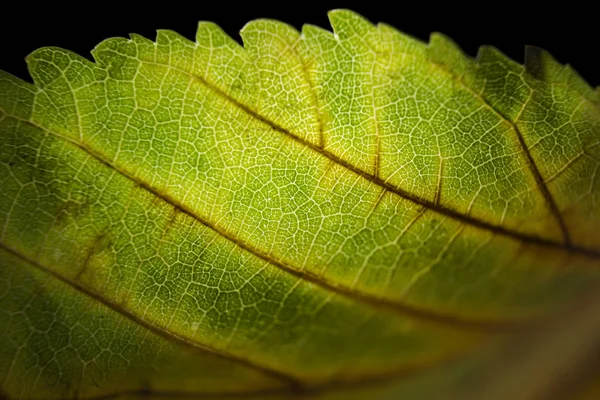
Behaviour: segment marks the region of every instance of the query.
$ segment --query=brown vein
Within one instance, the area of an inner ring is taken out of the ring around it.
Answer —
[[[208,353],[259,371],[285,385],[284,387],[278,388],[247,390],[236,392],[196,392],[164,391],[144,388],[127,390],[88,397],[74,397],[81,400],[107,400],[126,396],[167,398],[198,399],[209,397],[217,399],[242,398],[257,398],[261,399],[273,395],[283,395],[289,398],[311,398],[316,395],[326,392],[336,392],[364,388],[375,388],[382,384],[387,384],[450,365],[464,357],[463,352],[455,352],[425,363],[400,367],[383,372],[345,379],[335,379],[309,387],[294,376],[276,370],[270,369],[249,360],[206,347],[153,325],[149,323],[85,287],[55,272],[10,246],[0,241],[1,248],[35,268],[67,285],[74,290],[87,296],[133,322],[147,329],[151,332],[166,340],[190,347],[195,350]],[[0,391],[0,399],[9,399],[8,395]]]
[[[153,325],[118,305],[94,292],[82,285],[49,269],[36,260],[30,258],[16,249],[0,241],[0,248],[2,248],[16,257],[26,262],[41,271],[49,275],[79,292],[100,303],[131,321],[145,328],[166,340],[188,346],[200,351],[215,355],[230,361],[238,363],[253,370],[257,370],[270,377],[287,385],[292,390],[302,390],[302,384],[299,379],[289,374],[279,371],[270,368],[232,354],[226,353],[222,349],[217,350],[193,341],[162,328]]]
[[[134,175],[112,164],[100,154],[84,145],[40,126],[31,121],[20,120],[57,137],[73,145],[82,150],[102,164],[120,174],[148,192],[210,229],[242,249],[270,264],[304,281],[309,282],[324,289],[355,301],[360,302],[382,310],[405,316],[462,328],[488,332],[509,331],[529,328],[538,321],[508,320],[491,320],[467,318],[457,315],[452,315],[440,313],[430,310],[409,305],[403,302],[378,297],[368,293],[363,293],[327,280],[323,277],[306,270],[300,270],[263,252],[257,248],[224,230],[212,222],[204,218],[166,193],[161,192],[135,177]],[[19,119],[18,117],[11,116],[12,118]]]
[[[505,120],[511,124],[517,136],[518,141],[522,148],[527,160],[539,190],[542,194],[561,230],[565,247],[569,250],[573,245],[566,224],[558,208],[557,204],[544,181],[544,180],[530,151],[517,125],[511,121],[501,113],[497,111],[499,115],[502,115]]]
[[[376,88],[374,84],[374,80],[376,64],[376,62],[374,59],[371,74],[371,82],[372,90],[370,94],[371,96],[371,104],[373,108],[373,122],[375,130],[375,156],[374,163],[373,176],[379,178],[380,174],[381,164],[381,136],[379,123],[378,108],[376,102]]]
[[[435,203],[429,200],[418,197],[378,177],[364,171],[332,153],[315,145],[291,132],[241,103],[201,77],[169,65],[146,60],[140,60],[145,63],[171,69],[197,81],[251,117],[263,123],[276,131],[308,148],[350,171],[379,186],[413,203],[423,206],[432,211],[469,225],[501,235],[510,237],[520,241],[563,249],[571,252],[583,254],[591,257],[600,258],[600,250],[589,249],[573,245],[570,241],[563,243],[533,235],[523,233],[467,215],[462,214],[453,209]],[[554,213],[559,210],[554,202]],[[536,179],[542,179],[538,172]],[[531,160],[531,155],[527,152],[528,156]],[[533,163],[532,167],[538,168]]]
[[[427,58],[428,63],[452,78],[452,80],[456,82],[482,103],[490,110],[511,127],[524,154],[528,165],[538,188],[560,228],[563,238],[564,246],[570,250],[573,246],[567,227],[555,201],[546,184],[519,128],[516,123],[527,102],[524,103],[515,121],[513,121],[490,103],[480,94],[475,91],[470,87],[459,77],[443,66]]]
[[[528,102],[524,103],[518,117],[513,121],[497,109],[491,104],[480,94],[475,91],[470,87],[459,77],[454,74],[443,65],[437,63],[430,59],[426,59],[425,61],[447,75],[471,94],[504,121],[509,124],[511,128],[514,132],[523,151],[539,191],[540,191],[558,224],[563,236],[563,240],[564,244],[567,249],[574,249],[576,248],[571,241],[569,232],[555,201],[546,184],[555,177],[544,179],[539,170],[524,139],[522,134],[517,126],[516,121]],[[404,55],[416,58],[415,54],[400,52]],[[589,103],[588,97],[583,96],[583,99]],[[559,85],[559,83],[553,82],[550,84]],[[600,254],[596,251],[596,255]],[[567,168],[570,164],[564,167]]]

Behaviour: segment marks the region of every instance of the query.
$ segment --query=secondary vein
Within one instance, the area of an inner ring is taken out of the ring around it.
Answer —
[[[600,258],[600,250],[583,248],[566,242],[564,243],[530,234],[526,234],[461,213],[455,210],[429,200],[418,197],[374,175],[362,170],[330,152],[296,135],[274,122],[268,119],[230,96],[214,85],[210,83],[203,78],[167,64],[158,63],[142,59],[143,62],[171,69],[196,80],[236,107],[240,109],[249,116],[263,123],[276,131],[331,160],[335,163],[394,194],[437,213],[466,224],[470,225],[501,235],[511,237],[523,242],[532,243],[550,247],[561,248],[568,251],[587,255],[596,258]]]
[[[27,263],[67,285],[73,289],[100,303],[124,317],[156,334],[166,340],[194,348],[200,351],[215,355],[230,361],[238,363],[253,370],[257,370],[268,376],[286,384],[290,389],[299,390],[303,387],[299,379],[290,374],[275,370],[267,366],[258,364],[253,361],[226,352],[221,349],[216,349],[181,336],[162,328],[155,326],[131,312],[123,308],[106,298],[101,296],[88,288],[48,268],[38,261],[30,258],[16,249],[0,241],[0,247]]]
[[[21,119],[11,116],[61,139],[82,150],[108,168],[117,172],[135,184],[194,220],[205,226],[247,252],[275,267],[300,279],[355,301],[362,303],[396,314],[456,327],[463,329],[490,332],[519,330],[530,326],[533,321],[513,320],[492,320],[467,318],[457,315],[440,313],[430,310],[413,306],[400,301],[396,301],[379,297],[369,293],[362,292],[331,282],[304,269],[297,268],[262,251],[258,248],[233,235],[170,196],[149,185],[121,167],[118,167],[102,155],[85,145],[42,127],[31,121]]]

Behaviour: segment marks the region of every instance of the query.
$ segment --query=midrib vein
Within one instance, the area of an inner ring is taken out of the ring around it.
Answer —
[[[357,291],[345,286],[341,286],[322,277],[316,275],[305,269],[301,270],[273,257],[221,228],[170,196],[157,190],[139,179],[121,167],[116,166],[101,154],[81,143],[45,128],[31,121],[26,120],[7,114],[11,118],[21,121],[65,141],[83,151],[106,167],[112,169],[132,182],[137,186],[147,191],[189,217],[223,237],[238,247],[273,266],[304,281],[311,283],[328,291],[381,310],[406,317],[409,316],[418,319],[466,329],[488,332],[509,331],[524,329],[537,321],[512,320],[508,319],[494,320],[467,318],[457,315],[440,313],[427,309],[413,306],[401,301],[395,301],[383,298],[364,292]]]
[[[263,116],[227,94],[217,87],[201,77],[167,64],[146,60],[139,60],[144,63],[174,70],[188,77],[197,81],[251,117],[263,123],[272,129],[295,141],[339,165],[388,191],[416,204],[424,207],[432,211],[463,223],[501,235],[511,237],[520,241],[558,248],[573,252],[584,254],[596,258],[600,258],[600,250],[588,249],[571,244],[570,241],[564,243],[524,233],[466,215],[432,201],[418,197],[374,175],[360,169],[321,147],[313,144]],[[543,181],[537,182],[542,178],[538,170],[537,175],[532,172],[539,188],[545,190],[550,198],[545,198],[546,201],[550,200],[549,206],[554,217],[558,216],[560,221],[559,225],[563,228],[563,236],[568,234],[556,205]],[[530,166],[537,171],[537,167],[533,161],[516,126],[492,108],[503,120],[511,125],[516,132],[520,144],[527,156]],[[484,99],[480,98],[487,106],[492,107]],[[471,92],[470,88],[464,86]],[[438,65],[432,62],[432,65]]]
[[[239,364],[251,369],[256,370],[287,385],[292,390],[300,390],[302,387],[300,380],[293,375],[279,371],[227,352],[221,349],[212,348],[204,344],[199,343],[160,327],[155,326],[93,291],[78,283],[48,268],[38,261],[31,258],[14,248],[0,241],[0,247],[13,255],[46,274],[47,274],[77,291],[98,302],[136,324],[141,326],[168,341],[191,347],[203,352],[208,353]]]

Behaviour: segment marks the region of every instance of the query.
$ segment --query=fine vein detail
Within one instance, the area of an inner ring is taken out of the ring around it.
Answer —
[[[335,163],[351,171],[369,181],[405,199],[438,213],[467,224],[501,235],[511,237],[520,241],[565,249],[572,252],[584,254],[596,258],[600,258],[600,251],[578,247],[573,245],[568,241],[561,243],[532,235],[528,235],[459,213],[454,210],[428,200],[417,197],[378,177],[370,174],[354,166],[330,152],[312,144],[268,119],[236,100],[202,78],[170,65],[151,62],[145,60],[144,62],[172,69],[192,78],[198,81],[255,119],[269,126],[274,130],[292,139],[329,159]],[[568,236],[563,221],[563,232],[566,240]],[[555,212],[559,212],[552,200],[549,204],[554,204]],[[538,171],[537,176],[541,179]],[[534,169],[535,164],[531,164]],[[546,186],[542,184],[540,188]]]
[[[473,59],[442,34],[433,34],[428,42],[417,40],[385,24],[374,24],[348,9],[329,12],[331,30],[304,24],[302,29],[267,19],[249,22],[240,32],[241,44],[212,22],[199,22],[194,40],[169,30],[159,30],[154,40],[137,35],[103,41],[91,52],[92,60],[56,47],[41,48],[26,58],[33,85],[0,70],[0,344],[0,399],[78,398],[88,400],[127,398],[182,399],[400,397],[417,393],[432,399],[469,388],[482,370],[497,367],[505,340],[523,342],[565,320],[558,310],[595,289],[600,278],[600,241],[598,235],[600,92],[541,49],[527,49],[523,66],[485,45]]]
[[[134,177],[125,171],[117,167],[97,153],[83,144],[78,143],[59,134],[50,131],[30,121],[20,120],[70,143],[82,150],[107,167],[117,172],[160,199],[171,205],[175,209],[197,221],[233,243],[240,248],[276,267],[302,280],[312,283],[329,291],[357,301],[401,315],[408,315],[416,318],[462,328],[488,332],[520,330],[536,324],[538,321],[506,320],[480,320],[465,318],[455,315],[449,315],[408,305],[402,302],[389,300],[351,289],[328,281],[321,276],[317,276],[305,270],[297,269],[265,253],[225,231],[220,228],[215,224],[203,218],[168,195],[160,192],[146,183]],[[423,210],[419,215],[423,214]]]
[[[9,246],[4,243],[0,242],[0,247],[22,260],[33,266],[54,278],[66,284],[75,290],[82,293],[137,324],[162,337],[167,340],[183,344],[204,352],[208,352],[259,371],[288,385],[295,390],[299,390],[302,386],[299,380],[291,375],[286,374],[255,363],[250,360],[241,358],[232,354],[225,353],[224,351],[211,348],[189,340],[164,329],[155,326],[107,299],[89,290],[85,287],[47,268],[43,265],[35,260],[31,259],[17,250]]]

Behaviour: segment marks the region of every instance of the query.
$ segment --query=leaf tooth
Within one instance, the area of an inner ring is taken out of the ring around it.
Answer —
[[[178,43],[179,42],[183,42],[183,44],[189,45],[193,43],[192,41],[186,38],[180,34],[172,30],[166,29],[157,29],[156,42],[157,45],[164,45],[166,46]]]
[[[457,44],[452,39],[441,33],[435,32],[431,34],[428,46],[428,58],[434,63],[441,66],[455,76],[462,77],[470,71],[471,64],[471,60]]]
[[[139,34],[135,33],[129,33],[130,41],[138,45],[153,46],[155,43],[151,40]]]
[[[195,38],[197,45],[208,47],[229,47],[237,51],[242,50],[243,48],[239,41],[234,39],[229,35],[218,25],[209,21],[199,21]]]
[[[479,47],[475,60],[479,64],[496,64],[503,69],[519,74],[523,72],[524,68],[523,65],[511,59],[498,49],[495,47],[488,45],[483,45]]]
[[[49,85],[63,74],[53,61],[56,60],[59,62],[67,58],[65,50],[55,47],[42,47],[29,54],[26,58],[28,69],[35,85],[42,89]]]
[[[105,40],[98,44],[91,52],[94,59],[99,67],[107,70],[110,76],[115,79],[131,81],[136,71],[132,68],[124,68],[131,64],[131,60],[137,59],[139,51],[139,46],[135,44],[132,40],[120,37]]]
[[[365,18],[358,14],[350,10],[344,9],[336,9],[330,11],[328,14],[329,20],[334,32],[334,36],[342,40],[354,37],[361,37],[368,32],[374,30],[375,26]]]
[[[277,36],[278,40],[283,41],[287,40],[291,42],[296,41],[299,35],[298,31],[292,26],[283,22],[269,19],[256,19],[246,23],[240,31],[240,35],[244,44],[244,48],[249,49],[261,44],[260,35],[264,35],[266,31]],[[256,51],[264,50],[266,49],[256,49]]]
[[[546,50],[535,46],[528,45],[525,49],[525,70],[534,78],[544,84],[552,83],[567,86],[572,89],[580,95],[600,107],[600,99],[589,84],[583,79],[579,73],[568,64],[562,64],[558,61]]]
[[[334,36],[333,32],[330,31],[318,26],[310,24],[303,24],[301,32],[301,37],[310,49],[312,51],[318,51],[323,48],[328,48],[335,44],[336,40]]]
[[[24,120],[28,120],[31,116],[32,109],[31,106],[33,104],[35,93],[37,89],[33,84],[24,81],[4,71],[0,70],[0,118],[8,112],[13,113],[15,116]]]
[[[427,49],[426,43],[419,39],[403,32],[390,25],[383,23],[379,23],[377,26],[382,41],[386,41],[392,53],[396,52],[409,54],[418,57],[425,57]]]

